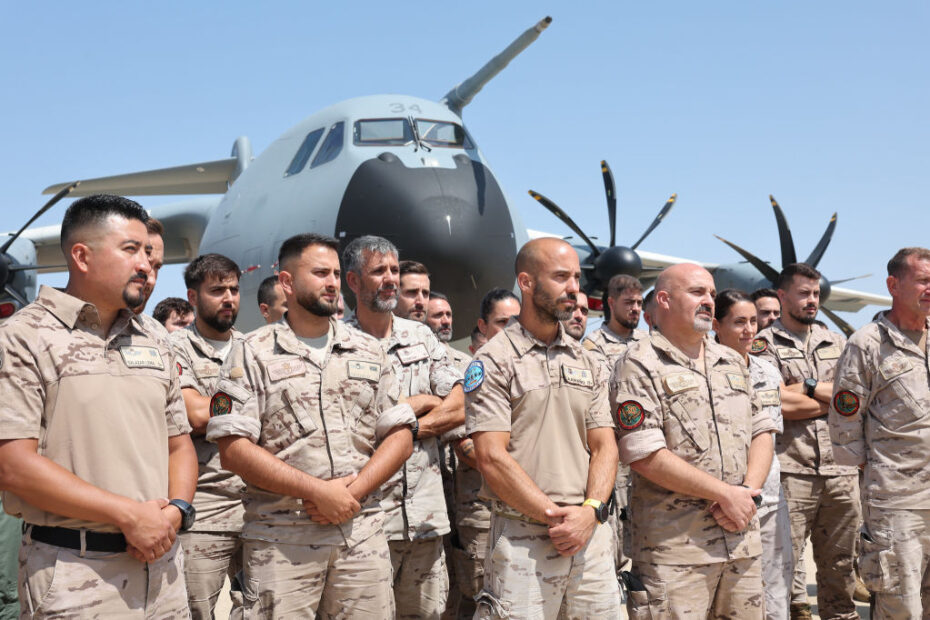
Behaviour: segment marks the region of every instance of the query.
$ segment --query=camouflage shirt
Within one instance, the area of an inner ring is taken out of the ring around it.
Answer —
[[[222,468],[217,444],[207,441],[203,434],[191,434],[198,460],[198,479],[196,492],[193,501],[197,517],[192,531],[209,532],[238,532],[242,530],[243,517],[242,496],[245,490],[245,484],[238,476]],[[203,337],[192,322],[187,328],[175,331],[170,337],[177,359],[181,389],[195,389],[201,396],[210,397],[214,394],[222,371],[224,378],[228,378],[229,368],[210,342]],[[234,328],[231,333],[234,348],[245,336]]]
[[[616,411],[620,435],[620,458],[627,465],[640,460],[661,449],[667,449],[694,467],[732,485],[742,484],[747,471],[751,439],[761,433],[775,431],[775,423],[763,409],[752,387],[749,370],[741,357],[733,350],[706,339],[703,365],[689,358],[657,331],[649,337],[631,346],[622,362],[614,370],[610,387],[612,409]],[[632,560],[665,565],[707,564],[761,555],[758,518],[754,517],[746,531],[730,533],[718,525],[708,510],[710,501],[662,488],[634,471],[632,478],[631,508],[634,518],[631,523]]]
[[[168,496],[168,438],[190,432],[180,390],[175,357],[167,342],[145,330],[142,319],[122,309],[105,338],[97,334],[100,324],[96,307],[57,289],[41,286],[37,300],[22,309],[0,327],[0,439],[38,439],[38,453],[91,484],[107,491],[141,502]],[[11,492],[3,492],[3,509],[31,524],[118,532],[116,526],[63,517],[29,505]]]
[[[930,378],[927,350],[923,350],[884,316],[857,331],[850,339],[837,365],[833,399],[829,415],[830,432],[837,462],[850,466],[865,465],[861,488],[863,502],[880,508],[930,510]]]
[[[585,500],[590,456],[586,433],[591,429],[614,426],[607,403],[607,373],[596,357],[587,351],[559,325],[557,336],[549,346],[536,338],[515,319],[511,319],[507,326],[478,351],[466,374],[466,429],[469,435],[479,431],[510,432],[507,451],[540,489],[555,503],[579,505]],[[485,482],[480,495],[492,501],[499,499]]]
[[[412,540],[440,536],[450,532],[450,527],[440,471],[440,438],[432,437],[414,442],[414,452],[405,464],[383,487],[382,507],[386,515],[385,534],[389,540]],[[462,378],[450,360],[444,347],[425,324],[393,316],[391,336],[379,342],[390,360],[402,398],[420,394],[432,394],[444,398]],[[354,327],[359,327],[356,316],[346,322]]]
[[[413,424],[414,416],[407,404],[396,405],[399,395],[389,362],[375,339],[343,323],[331,319],[331,336],[321,368],[307,345],[300,341],[284,319],[249,333],[244,342],[233,348],[226,361],[227,377],[217,382],[218,392],[211,403],[211,417],[207,429],[207,440],[236,435],[248,438],[290,466],[325,481],[357,473],[367,464],[381,438],[396,426]],[[345,523],[325,526],[311,521],[299,499],[272,493],[247,482],[244,499],[245,515],[242,537],[280,543],[354,546],[382,528],[384,519],[378,491],[363,499],[361,512]]]
[[[833,381],[836,365],[845,344],[845,338],[819,324],[813,324],[806,343],[785,328],[779,318],[768,328],[760,332],[753,346],[753,354],[772,363],[780,372],[784,384],[789,385],[803,382],[807,378],[815,378],[819,381]],[[856,473],[856,469],[838,464],[834,458],[827,419],[826,415],[804,420],[784,420],[784,432],[776,439],[776,449],[782,472],[787,473],[811,475],[851,475]]]
[[[648,332],[638,329],[634,329],[629,337],[621,337],[609,328],[608,324],[604,323],[596,330],[592,332],[583,339],[582,346],[603,359],[607,364],[608,372],[612,372],[614,366],[632,343],[648,337]]]
[[[777,433],[782,433],[784,426],[781,410],[780,393],[781,377],[777,369],[770,362],[750,355],[749,361],[750,381],[764,411],[772,418]],[[763,486],[762,501],[762,508],[777,506],[781,493],[780,467],[778,458],[774,457],[769,471]]]

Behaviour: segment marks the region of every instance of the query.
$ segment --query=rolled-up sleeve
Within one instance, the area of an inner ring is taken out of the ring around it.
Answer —
[[[864,414],[870,406],[872,375],[873,369],[869,353],[855,342],[849,342],[838,360],[834,382],[834,391],[828,415],[828,421],[834,456],[837,463],[842,465],[857,466],[865,462],[866,445],[864,435]]]
[[[217,382],[217,386],[210,403],[210,419],[207,425],[206,440],[213,442],[228,436],[243,436],[257,444],[261,436],[261,415],[264,393],[260,384],[262,371],[250,346],[244,342],[234,344],[221,372],[222,379]],[[226,368],[237,367],[244,369],[236,378],[230,378]]]
[[[667,447],[664,429],[664,412],[655,387],[646,370],[635,361],[626,358],[622,363],[616,365],[610,383],[610,408],[616,417],[619,440],[620,460],[625,464],[630,464],[647,457],[659,450]]]

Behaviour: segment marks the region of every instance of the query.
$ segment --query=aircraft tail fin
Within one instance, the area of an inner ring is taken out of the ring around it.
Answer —
[[[455,113],[461,115],[462,110],[484,86],[509,64],[508,63],[539,37],[540,33],[547,28],[552,21],[551,17],[547,16],[532,27],[528,29],[517,38],[503,51],[494,57],[473,75],[451,89],[440,101],[446,105]]]
[[[252,157],[251,148],[248,138],[240,137],[235,141],[230,158],[212,161],[118,175],[82,180],[80,185],[68,197],[80,197],[100,193],[108,193],[129,196],[182,195],[207,194],[224,194],[229,186],[248,165]],[[52,185],[43,190],[43,194],[53,194],[73,183],[67,182]]]

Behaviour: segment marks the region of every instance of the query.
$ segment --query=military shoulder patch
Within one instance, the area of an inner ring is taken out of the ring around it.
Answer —
[[[834,396],[833,405],[837,412],[844,416],[854,416],[859,410],[860,403],[859,398],[856,394],[848,390],[844,390],[839,392]]]
[[[630,400],[622,402],[618,407],[617,414],[617,421],[619,426],[625,430],[633,430],[641,426],[644,420],[645,414],[641,404],[636,401]]]
[[[213,417],[229,414],[232,410],[232,398],[227,394],[223,392],[217,392],[211,399],[209,408],[210,416]]]
[[[179,377],[183,375],[183,370],[181,365],[180,362],[176,362],[176,365],[177,373]]]
[[[482,361],[478,360],[475,360],[470,363],[465,372],[463,388],[465,393],[469,393],[480,387],[484,380],[485,376],[484,365]]]
[[[761,338],[757,338],[753,340],[751,346],[750,353],[755,354],[760,354],[766,351],[768,347],[767,341]]]

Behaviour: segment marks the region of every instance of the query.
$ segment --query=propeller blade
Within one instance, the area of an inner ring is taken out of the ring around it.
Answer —
[[[852,336],[855,330],[851,325],[841,318],[834,312],[823,306],[819,308],[826,316],[830,318],[833,323],[848,337]]]
[[[784,213],[775,199],[771,194],[769,197],[774,211],[778,229],[781,249],[781,254],[782,268],[789,264],[797,262],[796,252],[791,233],[786,219]]]
[[[610,242],[609,247],[613,247],[616,242],[616,213],[617,209],[616,188],[612,172],[606,160],[601,160],[601,168],[605,189],[606,196],[610,230]]]
[[[544,196],[530,189],[528,194],[536,200],[557,217],[584,240],[587,245],[591,248],[593,256],[597,257],[601,252],[593,242],[567,214],[553,202]]]
[[[9,266],[8,271],[12,272],[33,270],[44,269],[63,269],[68,266],[63,264],[61,265],[13,265]]]
[[[22,306],[26,306],[29,302],[17,291],[12,287],[7,284],[4,288],[4,292],[11,297],[21,304]]]
[[[677,193],[673,193],[669,199],[665,204],[651,224],[635,244],[631,246],[631,249],[635,250],[645,239],[661,222],[673,207],[677,199]]]
[[[777,281],[779,273],[770,265],[749,252],[719,236],[714,236],[729,246],[742,256],[760,272],[765,277],[773,283]]]
[[[845,283],[856,280],[863,279],[867,278],[872,276],[874,274],[866,274],[857,276],[843,279],[839,280],[830,280],[831,287],[833,285]]]
[[[64,188],[56,194],[41,208],[0,248],[0,254],[5,254],[14,241],[21,235],[23,231],[27,228],[37,219],[46,212],[59,201],[65,197],[75,189],[81,182],[77,181]]]
[[[837,223],[837,213],[834,213],[831,218],[827,228],[818,243],[805,262],[809,265],[816,268],[827,248],[830,242]]]

